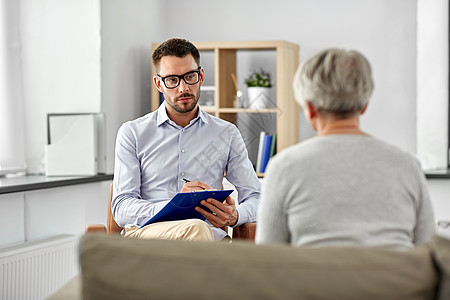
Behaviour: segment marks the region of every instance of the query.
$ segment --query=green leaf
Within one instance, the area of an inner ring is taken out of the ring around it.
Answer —
[[[259,71],[251,71],[250,75],[249,76],[245,81],[248,87],[271,87],[271,80],[270,73],[266,72],[262,69],[258,72]]]

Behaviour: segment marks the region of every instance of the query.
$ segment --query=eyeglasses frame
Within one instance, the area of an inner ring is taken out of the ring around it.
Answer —
[[[167,89],[174,89],[178,87],[182,79],[187,85],[194,85],[201,81],[200,80],[201,67],[200,65],[197,69],[197,70],[190,71],[182,75],[170,75],[163,77],[160,76],[162,75],[156,74],[157,78],[162,81],[164,85]],[[194,72],[198,74],[198,81],[194,83],[188,83],[185,79],[184,77],[188,74]],[[171,77],[178,77],[179,80],[177,85],[174,87],[167,87],[166,82],[165,84],[165,79]]]

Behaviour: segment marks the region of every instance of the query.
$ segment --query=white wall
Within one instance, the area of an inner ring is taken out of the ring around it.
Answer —
[[[130,120],[143,115],[151,110],[151,104],[150,91],[152,82],[151,63],[152,43],[161,39],[160,35],[165,23],[165,15],[164,2],[155,0],[101,0],[101,88],[101,110],[106,113],[107,145],[107,156],[108,172],[113,173],[114,147],[117,130],[123,122]]]

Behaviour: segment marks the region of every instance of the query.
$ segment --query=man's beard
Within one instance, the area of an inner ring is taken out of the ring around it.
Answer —
[[[200,94],[200,90],[197,96],[193,94],[185,93],[173,99],[173,101],[166,101],[176,112],[181,113],[186,113],[191,112],[195,108],[198,101]],[[181,98],[186,98],[184,97],[189,97],[195,101],[190,102],[186,105],[180,105],[178,101],[177,100]]]

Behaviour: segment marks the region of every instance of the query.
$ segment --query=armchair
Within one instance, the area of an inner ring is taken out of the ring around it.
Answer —
[[[107,234],[116,234],[121,233],[122,229],[115,221],[112,215],[111,206],[112,197],[113,191],[113,185],[111,182],[110,189],[108,205],[107,222],[106,226],[103,224],[91,224],[86,227],[86,233],[91,232],[103,232]],[[234,228],[233,227],[232,235],[234,239],[254,240],[255,236],[256,227],[256,223],[246,223],[242,225]]]

